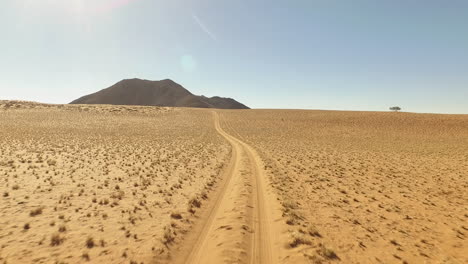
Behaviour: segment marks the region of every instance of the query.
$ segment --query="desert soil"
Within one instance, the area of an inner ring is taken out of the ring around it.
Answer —
[[[247,111],[222,111],[227,132],[249,144],[257,150],[265,164],[267,174],[280,200],[290,235],[288,256],[281,261],[295,263],[326,263],[331,262],[354,263],[468,263],[468,223],[468,115],[450,115],[368,112],[272,110],[251,110]]]
[[[215,188],[218,176],[230,154],[230,146],[214,128],[212,113],[204,111],[147,107],[71,106],[55,106],[20,103],[0,106],[0,263],[151,263],[166,256],[169,248],[191,226],[190,217],[201,207],[211,190]]]
[[[468,116],[398,113],[278,110],[225,110],[123,106],[48,105],[25,102],[0,101],[0,263],[381,263],[468,263],[466,236],[468,229]]]

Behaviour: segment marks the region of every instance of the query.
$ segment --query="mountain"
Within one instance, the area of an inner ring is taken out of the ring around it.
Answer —
[[[153,81],[138,79],[127,79],[119,82],[110,87],[89,95],[84,96],[70,103],[71,104],[101,104],[124,105],[159,106],[184,107],[211,108],[228,109],[249,109],[249,108],[233,99],[220,97],[216,96],[211,98],[203,96],[198,96],[193,94],[183,87],[171,80],[167,79],[159,81]]]

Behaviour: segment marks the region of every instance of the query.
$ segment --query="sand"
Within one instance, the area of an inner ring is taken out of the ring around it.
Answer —
[[[203,111],[146,107],[76,106],[58,106],[27,104],[18,104],[7,109],[0,107],[0,263],[151,263],[166,256],[168,249],[191,225],[192,214],[198,210],[198,203],[203,204],[206,196],[214,187],[224,163],[229,157],[230,147],[215,130],[211,113]]]
[[[25,102],[0,101],[0,263],[322,263],[468,263],[466,236],[468,213],[468,116],[397,113],[273,110],[224,110],[127,106],[48,105]]]
[[[326,263],[331,262],[354,263],[468,263],[468,245],[466,238],[468,231],[468,115],[449,115],[365,112],[271,110],[222,111],[228,132],[257,149],[265,163],[267,173],[281,201],[291,237],[289,255],[281,262],[288,263]]]

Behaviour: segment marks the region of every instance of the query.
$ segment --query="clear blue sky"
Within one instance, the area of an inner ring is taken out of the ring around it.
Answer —
[[[122,79],[135,77],[153,80],[171,78],[196,94],[232,97],[254,108],[296,108],[319,109],[387,110],[389,106],[398,105],[408,112],[468,113],[468,0],[358,0],[224,1],[214,0],[192,1],[172,0],[0,0],[0,98],[30,100],[52,103],[67,103],[81,96],[107,87]]]

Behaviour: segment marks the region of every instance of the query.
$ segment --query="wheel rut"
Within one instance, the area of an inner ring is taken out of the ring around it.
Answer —
[[[280,224],[281,214],[274,194],[269,187],[268,180],[263,169],[262,161],[254,149],[246,143],[231,135],[222,128],[220,115],[217,111],[213,111],[215,130],[230,143],[232,147],[231,158],[224,172],[224,181],[220,188],[210,209],[201,221],[201,228],[197,231],[196,238],[187,242],[186,251],[185,256],[175,263],[262,263],[269,264],[280,263],[282,246],[280,240]]]

